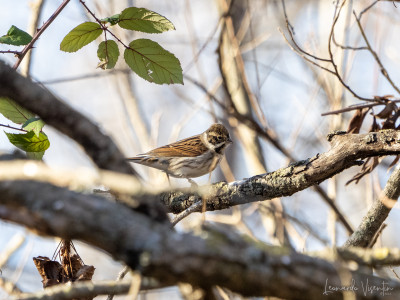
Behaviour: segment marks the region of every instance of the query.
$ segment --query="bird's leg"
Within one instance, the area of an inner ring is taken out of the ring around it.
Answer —
[[[170,188],[171,186],[170,178],[168,174],[168,173],[165,173],[167,177]]]

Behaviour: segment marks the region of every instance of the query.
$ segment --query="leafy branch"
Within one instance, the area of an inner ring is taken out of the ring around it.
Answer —
[[[125,48],[124,53],[124,59],[130,69],[145,80],[159,84],[169,84],[178,83],[183,84],[183,80],[182,69],[179,60],[170,52],[166,50],[156,42],[148,39],[137,39],[130,42],[128,45],[120,40],[110,29],[110,27],[117,25],[121,28],[129,30],[138,31],[146,33],[160,33],[175,29],[174,25],[167,19],[155,12],[142,8],[130,7],[125,9],[119,14],[101,19],[97,18],[93,12],[88,8],[84,1],[80,0],[81,3],[95,20],[97,22],[85,22],[75,27],[65,36],[60,45],[61,50],[67,52],[75,52],[94,41],[104,32],[104,40],[98,46],[97,54],[100,61],[98,65],[101,69],[110,69],[114,68],[120,55],[117,42]],[[117,41],[107,39],[107,32]]]

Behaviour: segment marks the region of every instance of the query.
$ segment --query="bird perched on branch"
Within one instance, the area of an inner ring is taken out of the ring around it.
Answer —
[[[190,178],[198,177],[212,172],[216,167],[222,158],[225,150],[232,142],[230,138],[228,130],[221,124],[214,124],[203,133],[160,147],[152,150],[146,153],[127,159],[129,161],[158,169],[164,171],[169,176],[180,178],[186,178],[193,185],[197,185]]]

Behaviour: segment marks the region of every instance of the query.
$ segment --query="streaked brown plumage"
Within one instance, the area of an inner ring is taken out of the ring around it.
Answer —
[[[225,150],[232,142],[230,138],[229,133],[225,127],[221,124],[214,124],[208,129],[202,133],[152,150],[146,153],[127,159],[130,161],[151,167],[159,169],[171,176],[181,178],[192,178],[201,176],[212,172],[218,164],[223,156]]]

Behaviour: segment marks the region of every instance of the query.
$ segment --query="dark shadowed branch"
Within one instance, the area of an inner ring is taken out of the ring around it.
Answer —
[[[135,212],[120,204],[108,200],[102,197],[78,193],[46,183],[27,181],[0,181],[0,192],[2,196],[0,204],[0,217],[26,226],[42,234],[59,236],[65,239],[75,239],[83,241],[106,251],[116,259],[125,263],[133,269],[140,270],[143,275],[153,277],[163,284],[175,284],[179,282],[187,282],[193,285],[208,289],[215,285],[222,286],[246,296],[273,296],[289,299],[320,299],[328,279],[331,286],[351,285],[351,278],[358,283],[368,281],[370,286],[382,286],[383,279],[365,274],[358,270],[350,270],[344,265],[333,264],[328,261],[293,252],[285,248],[268,246],[260,243],[256,244],[249,239],[233,233],[224,234],[211,228],[204,228],[204,234],[198,236],[187,233],[178,233],[170,227],[156,222],[142,214]],[[385,285],[391,288],[392,299],[400,296],[400,283],[385,279]],[[343,294],[334,292],[326,294],[326,299],[342,299]],[[360,299],[367,299],[372,295],[366,294],[360,289],[355,292]],[[374,293],[374,299],[384,298]]]
[[[376,200],[365,216],[355,232],[349,238],[344,245],[344,247],[367,247],[376,234],[380,229],[400,195],[400,169],[398,165],[392,173],[385,187],[380,196]]]
[[[60,100],[47,90],[31,81],[31,80],[22,76],[2,61],[0,61],[0,97],[7,97],[11,99],[27,109],[40,116],[45,122],[76,141],[81,145],[89,156],[99,168],[111,170],[123,173],[136,174],[130,165],[126,162],[124,157],[111,138],[104,134],[101,129],[87,118]]]
[[[113,281],[107,282],[98,282],[84,281],[70,284],[60,285],[53,286],[34,294],[22,294],[15,297],[11,297],[10,299],[21,300],[42,300],[46,299],[57,300],[63,300],[90,297],[97,297],[95,296],[111,293],[118,295],[121,294],[127,294],[129,290],[130,284],[129,282],[117,282]]]

